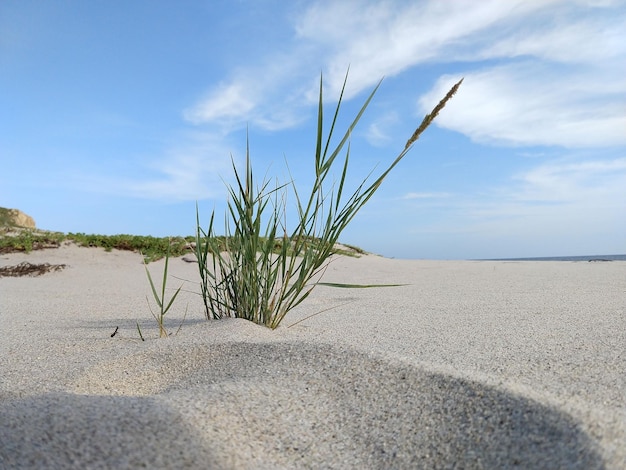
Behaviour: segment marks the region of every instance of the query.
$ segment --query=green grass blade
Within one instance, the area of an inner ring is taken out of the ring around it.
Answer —
[[[144,336],[143,338],[142,332],[141,330],[138,322],[136,322],[136,327],[139,335],[142,341],[145,341]]]
[[[156,289],[150,273],[144,261],[144,266],[149,282],[152,292],[154,298],[159,308],[162,308],[162,303],[160,299]]]
[[[410,284],[359,284],[337,283],[323,282],[319,282],[315,284],[318,285],[331,287],[338,288],[358,289],[365,288],[372,288],[393,287],[406,286]]]
[[[170,300],[167,305],[168,306],[164,308],[162,312],[162,316],[163,316],[167,313],[178,295],[181,290],[182,286],[178,288]]]
[[[169,246],[166,254],[164,267],[163,272],[163,276],[161,292],[161,300],[160,307],[162,307],[162,305],[165,299],[165,294],[167,279],[167,275],[169,259]],[[162,310],[162,314],[164,313]]]
[[[316,176],[320,177],[319,176],[321,172],[322,154],[323,126],[323,75],[320,74],[319,96],[318,111],[318,118],[316,140],[315,163]]]

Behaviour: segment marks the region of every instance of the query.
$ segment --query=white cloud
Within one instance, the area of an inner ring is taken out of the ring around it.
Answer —
[[[473,252],[470,257],[547,256],[577,254],[598,254],[623,253],[625,245],[626,218],[622,217],[626,199],[626,158],[618,158],[597,160],[564,158],[552,160],[515,175],[505,186],[482,188],[474,193],[466,192],[456,198],[453,194],[445,203],[445,216],[441,216],[441,206],[434,214],[428,206],[419,204],[410,215],[403,206],[406,221],[418,221],[402,230],[414,234],[415,239],[432,243],[434,249],[440,249],[443,239],[451,245],[446,247],[441,256],[456,256],[449,250],[456,245],[463,246],[463,256],[468,256],[468,249]]]
[[[243,66],[185,112],[185,118],[195,124],[212,124],[228,129],[239,128],[247,124],[267,130],[279,130],[295,126],[307,119],[318,96],[318,75],[320,67],[324,70],[325,96],[337,97],[349,65],[350,77],[345,97],[349,98],[375,85],[382,76],[394,76],[423,63],[455,63],[460,66],[478,61],[498,61],[496,65],[482,64],[482,68],[465,72],[466,79],[459,93],[443,112],[436,124],[468,135],[476,141],[512,145],[552,145],[579,147],[622,145],[626,140],[626,117],[623,110],[626,105],[626,34],[623,30],[626,13],[619,2],[571,0],[485,0],[470,4],[465,0],[405,2],[391,0],[339,2],[325,0],[312,3],[294,17],[294,40],[280,52],[270,52],[250,66]],[[452,77],[443,77],[420,101],[421,111],[428,111],[449,87]],[[371,124],[366,135],[372,145],[383,145],[387,135],[384,120]]]
[[[626,157],[621,159],[577,162],[556,162],[543,164],[514,178],[522,183],[522,189],[512,195],[512,199],[520,201],[541,201],[545,202],[556,201],[571,203],[583,204],[595,201],[605,207],[624,206],[626,199]]]
[[[135,166],[131,172],[128,168],[123,168],[123,172],[110,171],[105,175],[93,169],[89,172],[82,170],[65,174],[63,179],[67,187],[72,186],[82,191],[108,194],[118,196],[171,202],[196,201],[211,198],[223,199],[226,195],[225,182],[232,178],[231,154],[237,163],[241,157],[216,135],[202,134],[179,136],[182,142],[172,146],[162,155],[149,158],[146,164]]]
[[[248,115],[255,107],[257,103],[257,97],[250,83],[236,82],[228,85],[222,84],[208,96],[202,100],[192,108],[184,111],[184,117],[192,123],[197,124],[224,118],[228,119]]]
[[[443,111],[436,122],[439,126],[460,132],[479,142],[513,145],[558,145],[566,147],[600,147],[622,145],[626,144],[626,116],[623,111],[626,106],[626,84],[612,71],[608,71],[601,78],[577,67],[553,68],[533,62],[524,62],[468,73],[459,92]],[[459,77],[455,76],[444,76],[419,101],[420,110],[425,113],[441,98]]]
[[[225,121],[229,124],[245,122],[253,122],[267,129],[285,128],[299,123],[300,108],[316,103],[318,96],[318,75],[321,67],[325,75],[326,96],[337,97],[344,82],[346,70],[350,65],[350,78],[345,97],[350,98],[364,89],[373,87],[383,76],[393,76],[413,66],[431,60],[454,60],[449,51],[470,36],[487,28],[510,16],[521,17],[560,0],[544,0],[540,2],[521,0],[485,0],[468,7],[466,0],[453,0],[443,3],[433,0],[420,2],[372,1],[337,2],[325,0],[312,3],[294,22],[294,40],[290,49],[259,58],[256,64],[236,71],[227,82],[221,84],[185,112],[185,118],[195,124]]]
[[[125,183],[126,190],[134,196],[143,198],[164,200],[189,201],[200,200],[225,195],[225,186],[224,181],[229,179],[232,174],[232,164],[231,155],[237,162],[238,156],[218,135],[204,134],[186,135],[182,144],[177,144],[168,150],[164,157],[155,160],[150,166],[153,176],[141,178],[139,177]]]
[[[215,160],[208,162],[204,159],[194,155],[179,154],[163,160],[154,165],[157,175],[153,177],[127,181],[123,184],[125,192],[130,196],[149,199],[176,201],[199,200],[215,197],[224,193],[224,185],[219,178],[219,172],[214,171]],[[224,175],[227,169],[224,165],[223,171]]]
[[[369,1],[353,2],[317,2],[306,11],[296,26],[298,36],[320,44],[325,51],[328,74],[328,87],[332,94],[337,94],[341,87],[346,69],[350,64],[350,87],[347,92],[348,98],[373,85],[383,76],[394,76],[415,65],[426,62],[458,60],[462,51],[474,49],[478,43],[502,27],[506,28],[507,22],[518,20],[562,2],[558,0],[531,1],[523,0],[485,0],[468,5],[466,0],[449,0],[445,2],[432,0],[420,2]]]
[[[564,63],[592,64],[612,60],[617,60],[626,53],[626,44],[623,24],[625,19],[622,15],[611,18],[580,18],[548,24],[521,26],[517,32],[494,41],[476,54],[475,59],[484,58],[511,58],[523,56],[531,56],[546,60]]]
[[[366,140],[372,145],[377,146],[383,146],[393,140],[390,134],[393,130],[393,127],[399,123],[399,117],[396,111],[392,111],[386,113],[378,118],[368,126],[365,136]]]
[[[623,212],[626,199],[626,158],[619,158],[611,160],[555,161],[546,163],[514,176],[507,187],[493,188],[485,192],[483,197],[459,201],[459,207],[468,223],[463,225],[478,227],[498,227],[499,232],[520,230],[524,233],[559,233],[566,229],[578,232],[586,230],[615,233],[609,228],[618,223],[623,225],[624,218],[619,216]],[[588,227],[587,221],[594,221],[600,226]]]
[[[236,71],[228,82],[224,82],[209,92],[195,104],[183,112],[183,117],[193,124],[211,124],[228,131],[250,125],[273,131],[293,127],[303,121],[307,115],[303,110],[305,103],[303,98],[305,91],[304,87],[298,83],[302,76],[310,76],[310,68],[306,66],[296,50],[289,56],[279,55],[268,57],[267,62]]]

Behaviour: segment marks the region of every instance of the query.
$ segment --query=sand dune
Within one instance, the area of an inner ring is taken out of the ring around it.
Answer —
[[[625,263],[418,261],[391,260],[373,256],[334,259],[323,280],[347,283],[401,283],[407,286],[375,289],[340,289],[321,286],[274,331],[241,320],[205,321],[195,283],[197,266],[178,259],[170,260],[171,287],[188,282],[166,325],[175,333],[187,307],[187,317],[178,334],[160,340],[146,303],[149,289],[139,254],[66,246],[56,249],[0,256],[0,267],[22,262],[64,264],[66,268],[36,277],[0,278],[0,468],[9,468],[349,468],[626,468],[626,330]],[[139,340],[135,322],[140,322],[146,341]],[[157,275],[162,262],[149,265]]]

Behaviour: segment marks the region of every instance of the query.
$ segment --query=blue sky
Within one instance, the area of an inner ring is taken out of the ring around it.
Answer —
[[[256,175],[287,180],[286,160],[297,187],[305,193],[312,177],[319,78],[322,71],[329,116],[349,65],[350,71],[341,123],[345,126],[382,76],[383,84],[352,137],[350,184],[355,185],[374,168],[380,171],[395,158],[417,125],[457,79],[465,77],[462,88],[342,235],[341,240],[388,257],[454,259],[626,253],[626,2],[606,0],[485,0],[355,1],[210,0],[61,1],[2,0],[0,12],[0,206],[18,208],[34,217],[39,228],[68,232],[187,235],[194,234],[196,200],[205,223],[214,208],[219,216],[225,209],[226,183],[232,183],[231,155],[240,166],[245,156],[246,128]]]

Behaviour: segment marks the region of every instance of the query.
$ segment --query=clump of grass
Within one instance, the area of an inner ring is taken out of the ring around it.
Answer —
[[[161,289],[158,293],[149,270],[145,261],[144,262],[144,266],[154,299],[159,309],[158,313],[153,312],[147,297],[148,306],[152,315],[155,319],[159,328],[159,338],[167,337],[168,334],[164,324],[165,316],[170,309],[176,298],[182,289],[183,285],[178,288],[170,299],[167,302],[165,295],[167,280],[169,257],[169,247],[166,252]],[[137,322],[137,329],[142,340],[144,340],[139,324]]]
[[[217,319],[227,317],[243,318],[273,329],[279,326],[286,314],[309,296],[326,268],[341,233],[377,190],[391,170],[401,161],[451,97],[455,94],[462,81],[458,82],[423,121],[406,143],[405,147],[386,170],[368,186],[364,180],[347,198],[344,192],[350,157],[350,136],[379,87],[380,83],[373,90],[335,148],[331,149],[331,143],[347,80],[347,74],[326,139],[322,128],[324,124],[322,81],[320,77],[316,148],[314,160],[315,178],[309,195],[302,199],[294,183],[271,186],[267,179],[256,185],[253,175],[248,144],[246,154],[245,174],[241,174],[232,162],[237,185],[228,187],[229,195],[225,224],[225,247],[216,242],[215,211],[212,212],[207,230],[202,229],[197,208],[196,252],[201,280],[201,290],[207,318]],[[297,226],[289,234],[286,222],[286,194],[289,187],[295,195],[298,214]],[[329,190],[327,181],[339,155],[345,148],[345,156],[341,162],[341,175],[338,185],[332,184]]]

